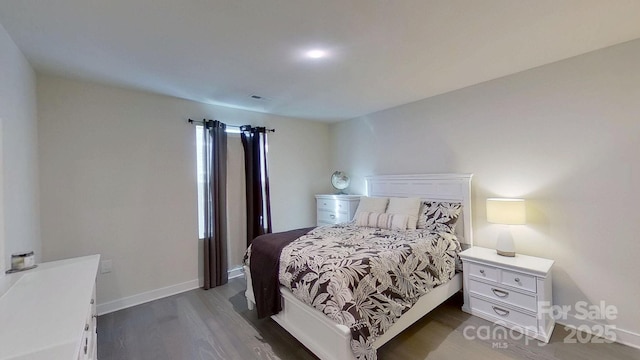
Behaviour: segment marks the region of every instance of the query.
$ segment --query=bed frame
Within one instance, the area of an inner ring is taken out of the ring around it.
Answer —
[[[366,178],[367,196],[390,197],[419,197],[424,200],[432,200],[461,202],[464,207],[456,229],[456,233],[461,243],[469,246],[473,246],[471,216],[471,182],[472,174],[426,174],[424,175],[391,175],[371,176]],[[351,334],[348,327],[334,322],[321,312],[298,300],[288,289],[280,287],[283,311],[271,317],[317,356],[321,359],[354,359],[350,344]],[[450,281],[435,288],[427,294],[421,297],[415,305],[399,318],[397,322],[375,341],[373,346],[377,349],[446,300],[462,288],[462,275],[458,272]],[[250,311],[254,308],[255,303],[249,267],[244,265],[247,288],[245,294]]]

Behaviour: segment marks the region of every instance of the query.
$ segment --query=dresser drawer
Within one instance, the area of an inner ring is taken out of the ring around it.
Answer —
[[[536,296],[530,295],[488,284],[470,279],[469,282],[469,291],[472,293],[479,294],[487,297],[529,310],[535,312],[537,311],[537,305]]]
[[[501,283],[507,285],[518,288],[530,291],[535,293],[537,291],[536,282],[536,277],[516,272],[506,270],[502,270]]]
[[[470,271],[470,275],[476,277],[494,282],[498,282],[498,276],[499,270],[493,267],[474,263],[470,263],[469,267]]]
[[[537,332],[537,320],[535,316],[531,315],[487,301],[471,296],[470,297],[470,305],[472,310],[479,311],[486,314],[495,319],[506,321],[524,328],[527,328]]]

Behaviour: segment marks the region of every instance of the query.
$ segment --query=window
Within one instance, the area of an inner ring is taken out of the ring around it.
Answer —
[[[197,169],[197,185],[198,207],[198,233],[199,239],[204,238],[204,203],[203,201],[204,187],[206,183],[205,175],[205,171],[203,167],[204,149],[203,138],[204,126],[200,125],[196,125],[196,147]],[[236,127],[226,128],[226,133],[236,134],[240,134],[240,129]]]

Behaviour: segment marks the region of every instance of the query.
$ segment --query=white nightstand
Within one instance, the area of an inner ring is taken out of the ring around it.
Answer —
[[[315,196],[317,201],[317,226],[347,222],[352,220],[360,200],[361,195],[340,195],[323,194]]]
[[[552,304],[552,275],[550,271],[554,261],[546,259],[518,254],[514,257],[499,256],[494,249],[478,247],[472,247],[460,253],[463,264],[463,278],[464,300],[463,311],[520,332],[539,340],[548,342],[556,323],[549,312],[541,312],[541,304],[546,304],[548,310]]]

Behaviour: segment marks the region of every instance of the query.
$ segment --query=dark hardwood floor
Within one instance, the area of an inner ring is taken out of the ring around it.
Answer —
[[[257,319],[255,312],[247,309],[244,293],[244,278],[235,278],[226,285],[207,291],[198,289],[98,317],[98,360],[142,360],[259,359],[317,359],[307,350],[294,338],[270,319]],[[640,350],[614,343],[602,343],[570,344],[563,341],[570,333],[561,325],[557,325],[549,344],[542,346],[537,341],[524,338],[500,340],[485,339],[486,332],[496,328],[490,323],[461,311],[462,296],[456,295],[378,350],[378,358],[382,360],[400,359],[404,360],[445,359],[488,359],[492,360],[511,359],[603,359],[640,360]],[[480,335],[472,340],[468,339],[469,335]]]

